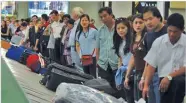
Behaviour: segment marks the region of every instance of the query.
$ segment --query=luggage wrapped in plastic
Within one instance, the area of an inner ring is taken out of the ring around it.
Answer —
[[[53,100],[54,103],[126,103],[123,101],[121,101],[117,99],[116,98],[104,93],[97,90],[83,85],[77,84],[65,83],[61,83],[58,87],[56,91],[56,94]]]

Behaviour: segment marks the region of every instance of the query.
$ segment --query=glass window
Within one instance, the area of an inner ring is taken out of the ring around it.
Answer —
[[[56,10],[60,13],[61,12],[68,13],[68,9],[69,3],[68,1],[29,1],[28,3],[28,7],[29,13],[28,11],[29,17],[30,17],[34,15],[37,15],[39,18],[43,13],[44,15],[44,13],[49,15],[52,10]]]

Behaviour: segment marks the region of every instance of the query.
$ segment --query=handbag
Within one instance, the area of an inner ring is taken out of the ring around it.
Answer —
[[[93,58],[92,57],[94,53],[95,49],[94,48],[92,55],[82,55],[81,61],[83,66],[87,66],[93,64]]]

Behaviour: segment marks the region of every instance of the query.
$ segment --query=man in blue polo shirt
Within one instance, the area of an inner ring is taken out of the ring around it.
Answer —
[[[105,8],[101,8],[98,13],[101,19],[104,24],[99,30],[98,33],[96,41],[96,55],[98,70],[98,74],[100,77],[105,79],[110,82],[111,86],[115,88],[115,76],[118,66],[118,56],[116,54],[114,49],[113,48],[113,37],[114,33],[115,21],[113,18],[113,16],[112,9],[109,7],[103,7]]]

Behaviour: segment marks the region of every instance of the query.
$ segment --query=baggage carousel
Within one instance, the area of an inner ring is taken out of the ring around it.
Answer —
[[[20,63],[10,59],[6,58],[5,55],[7,50],[1,48],[1,77],[1,92],[2,98],[1,96],[2,103],[51,103],[52,101],[53,96],[54,98],[55,93],[47,89],[43,86],[39,84],[40,79],[41,81],[42,76],[38,74],[31,72],[29,68],[28,68],[24,65],[20,64]]]
[[[52,100],[55,94],[55,93],[47,89],[42,85],[39,84],[40,79],[41,81],[42,76],[38,74],[31,72],[29,68],[24,65],[23,65],[16,61],[6,58],[5,55],[7,50],[1,48],[1,63],[0,78],[1,86],[0,84],[1,92],[1,97],[2,103],[52,103]],[[186,96],[185,98],[183,103],[186,103]]]

